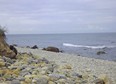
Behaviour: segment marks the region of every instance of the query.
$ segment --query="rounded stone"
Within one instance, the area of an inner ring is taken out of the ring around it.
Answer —
[[[20,81],[18,80],[14,80],[9,83],[10,84],[20,84]]]

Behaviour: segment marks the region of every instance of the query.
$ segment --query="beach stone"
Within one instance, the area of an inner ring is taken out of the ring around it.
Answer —
[[[97,79],[93,82],[96,84],[105,84],[105,82],[101,79]]]
[[[7,68],[9,68],[13,70],[13,69],[17,69],[19,67],[15,66],[10,66]]]
[[[19,80],[14,80],[9,83],[10,84],[21,84]]]
[[[34,59],[32,58],[31,57],[28,61],[29,65],[30,64],[32,63]]]
[[[20,70],[22,70],[26,69],[28,66],[25,64],[21,66],[19,66]]]
[[[51,65],[47,65],[46,68],[47,73],[53,73],[55,68],[55,66]]]
[[[66,79],[65,75],[59,74],[52,73],[54,74],[49,74],[50,80],[55,81],[59,79]]]
[[[41,72],[39,71],[32,71],[33,76],[34,75],[36,75]]]
[[[0,62],[4,62],[4,60],[0,58]]]
[[[74,72],[70,74],[73,75],[71,76],[82,78],[82,75],[79,74],[75,72]]]
[[[30,75],[31,74],[27,71],[24,71],[20,73],[20,76],[25,77],[26,75]]]
[[[5,62],[4,61],[0,61],[0,67],[5,67]]]
[[[76,82],[70,79],[65,82],[68,84],[76,84]],[[79,83],[82,84],[84,83]]]
[[[67,64],[63,66],[62,65],[62,69],[72,69],[72,66]]]
[[[49,61],[45,58],[40,59],[47,64],[49,64]]]
[[[66,80],[64,79],[60,79],[57,81],[61,84],[66,84]]]
[[[37,82],[37,80],[33,79],[32,82],[32,84],[36,84]]]
[[[48,84],[57,84],[55,82],[51,81],[49,81]]]
[[[17,80],[22,81],[26,80],[25,79],[24,77],[18,77]]]
[[[37,60],[33,60],[32,62],[36,64],[40,61]]]
[[[43,75],[47,74],[47,72],[42,70],[41,72],[38,72]]]
[[[4,56],[1,58],[6,62],[13,64],[15,61],[15,60],[8,58]]]
[[[36,84],[48,84],[48,80],[46,78],[41,77],[41,78],[36,79],[36,81],[37,79]]]
[[[25,78],[25,81],[23,81],[27,83],[25,84],[31,84],[32,83],[32,79],[29,78]]]
[[[11,81],[15,79],[11,77],[9,77],[5,79],[7,80],[5,81]]]

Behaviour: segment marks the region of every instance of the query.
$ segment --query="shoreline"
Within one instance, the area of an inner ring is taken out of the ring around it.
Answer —
[[[85,57],[73,55],[68,54],[64,53],[57,53],[46,51],[45,51],[38,49],[34,49],[24,48],[16,47],[18,51],[19,52],[23,52],[30,53],[30,52],[35,55],[41,57],[45,58],[51,61],[53,61],[59,65],[63,65],[67,64],[71,65],[74,71],[81,73],[85,72],[83,71],[91,72],[91,73],[96,75],[97,76],[101,76],[99,75],[104,74],[108,76],[108,78],[109,78],[114,82],[111,84],[115,84],[116,80],[116,69],[115,65],[116,67],[116,62],[104,60],[92,58]]]

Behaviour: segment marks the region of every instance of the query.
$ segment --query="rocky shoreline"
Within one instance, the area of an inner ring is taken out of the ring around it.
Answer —
[[[54,62],[53,61],[49,61],[45,58],[40,58],[36,56],[34,56],[30,53],[20,53],[19,55],[18,53],[17,59],[12,59],[2,56],[4,57],[0,57],[1,62],[0,63],[0,80],[0,84],[99,84],[96,82],[100,82],[100,84],[105,84],[105,81],[102,79],[98,78],[98,77],[87,72],[84,72],[87,74],[80,74],[74,71],[73,72],[72,66],[67,64],[62,66],[63,65],[58,65]]]
[[[75,60],[73,61],[70,59],[76,59],[75,58],[75,57],[70,58],[70,56],[66,54],[61,53],[57,53],[44,51],[37,49],[20,48],[16,47],[19,52],[16,58],[17,59],[11,59],[4,56],[0,56],[0,84],[114,84],[116,83],[116,79],[113,77],[116,77],[115,69],[116,71],[115,65],[116,65],[115,61],[114,63],[106,61],[101,61],[94,59],[80,57],[76,56],[78,60],[77,63]],[[100,70],[100,66],[96,66],[97,62],[99,62],[101,65],[101,69],[103,69],[104,70]],[[91,64],[91,60],[93,64],[90,66],[94,66],[92,68],[87,66],[89,65],[87,64]],[[85,64],[87,65],[82,64],[86,62],[89,62]],[[93,69],[97,70],[95,71],[91,70]],[[84,58],[85,62],[81,60],[83,60]],[[105,62],[106,64],[107,62],[107,67],[106,66]],[[62,58],[60,57],[61,55],[62,57]],[[108,66],[110,68],[107,68]],[[98,72],[99,70],[100,74]],[[71,64],[70,61],[70,60],[71,60]],[[79,60],[81,61],[80,63]],[[86,68],[81,68],[84,67]],[[67,60],[68,58],[69,60]],[[95,63],[96,61],[96,64]]]

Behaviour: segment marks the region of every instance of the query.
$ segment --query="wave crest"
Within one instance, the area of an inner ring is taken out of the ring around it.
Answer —
[[[82,45],[78,45],[67,43],[63,43],[63,46],[71,47],[75,47],[86,48],[96,49],[100,48],[98,49],[103,48],[113,48],[115,46],[103,46],[105,45],[101,46],[88,46]]]

